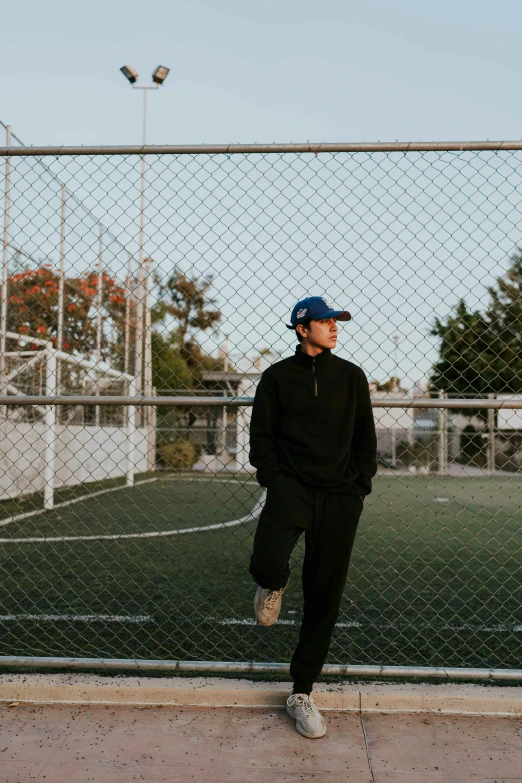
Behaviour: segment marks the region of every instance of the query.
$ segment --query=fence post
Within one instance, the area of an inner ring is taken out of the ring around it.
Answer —
[[[487,454],[487,470],[488,474],[492,474],[495,469],[495,435],[494,431],[495,423],[495,410],[492,408],[488,408],[488,431]],[[495,393],[488,393],[488,399],[495,399]]]
[[[134,336],[134,354],[135,358],[134,363],[134,374],[136,385],[136,390],[139,395],[143,390],[143,362],[144,358],[143,353],[144,323],[143,325],[144,315],[144,281],[143,270],[142,253],[140,248],[140,261],[138,269],[136,292],[135,300],[136,302],[136,322]]]
[[[396,465],[396,444],[397,440],[396,431],[395,427],[391,427],[391,461],[392,465]]]
[[[2,383],[2,394],[6,393],[4,386],[7,321],[8,297],[7,287],[8,283],[9,272],[8,268],[9,264],[9,217],[10,195],[10,176],[11,162],[8,155],[5,161],[5,185],[4,208],[3,245],[3,252],[1,286],[0,341],[0,372]],[[6,146],[10,148],[11,142],[11,126],[6,126]],[[2,409],[2,413],[7,413],[7,409]]]
[[[66,197],[66,186],[62,184],[61,193],[61,219],[60,242],[59,280],[58,283],[58,302],[57,325],[57,342],[56,347],[60,352],[63,348],[64,309],[65,267],[65,225]]]
[[[153,392],[152,380],[151,307],[151,271],[152,259],[148,256],[145,261],[143,332],[143,357],[142,386],[144,396],[151,396]],[[144,423],[146,428],[147,446],[147,470],[154,470],[156,465],[156,441],[155,437],[156,409],[147,407],[144,410]]]
[[[43,473],[43,480],[44,484],[43,489],[44,509],[53,509],[54,499],[55,455],[56,429],[56,406],[52,405],[46,405],[43,421],[44,427],[43,435],[44,447],[43,458],[44,462]],[[57,384],[57,367],[56,352],[49,346],[46,351],[46,359],[45,390],[46,396],[55,396]]]
[[[136,442],[137,432],[136,420],[137,414],[137,409],[134,405],[127,408],[127,424],[126,428],[127,440],[127,457],[126,486],[134,486],[134,477],[136,466],[136,456],[137,446]],[[128,380],[128,396],[135,397],[137,393],[135,377]]]
[[[438,459],[439,473],[442,475],[446,475],[448,466],[447,441],[447,413],[445,408],[438,408]],[[438,394],[439,398],[444,398],[444,390],[440,389]]]
[[[125,283],[125,327],[124,350],[124,358],[123,371],[130,374],[133,372],[131,365],[131,318],[132,310],[131,306],[132,294],[132,255],[128,252],[128,268]]]

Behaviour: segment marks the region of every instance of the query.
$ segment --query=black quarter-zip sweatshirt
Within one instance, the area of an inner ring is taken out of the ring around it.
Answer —
[[[327,348],[314,357],[302,352],[298,344],[294,355],[275,363],[264,371],[257,387],[252,412],[250,428],[250,462],[257,470],[257,479],[261,485],[267,487],[282,473],[286,473],[309,485],[326,491],[365,496],[372,491],[372,478],[377,472],[377,445],[375,427],[368,382],[364,371],[356,365],[333,354]]]

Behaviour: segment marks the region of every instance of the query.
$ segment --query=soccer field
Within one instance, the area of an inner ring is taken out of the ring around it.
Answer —
[[[284,599],[280,622],[268,629],[253,624],[254,584],[247,569],[262,491],[253,479],[162,476],[143,479],[132,488],[110,484],[62,491],[52,512],[35,508],[40,498],[1,506],[0,547],[2,582],[0,613],[1,654],[206,660],[289,661],[296,641],[301,612],[299,568],[303,552],[302,541],[296,547],[291,581]],[[377,477],[363,512],[342,608],[328,663],[519,667],[522,634],[520,549],[522,482],[511,477]]]

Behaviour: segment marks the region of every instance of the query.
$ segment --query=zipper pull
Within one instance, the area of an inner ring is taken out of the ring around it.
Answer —
[[[314,381],[314,396],[317,397],[318,395],[317,379],[316,372],[315,357],[314,355],[312,365]]]

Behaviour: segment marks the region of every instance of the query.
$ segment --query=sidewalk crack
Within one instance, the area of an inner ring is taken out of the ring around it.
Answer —
[[[372,768],[371,755],[365,723],[362,710],[362,698],[360,690],[359,692],[359,716],[364,739],[366,753],[370,777],[371,783],[375,783],[375,781]]]

